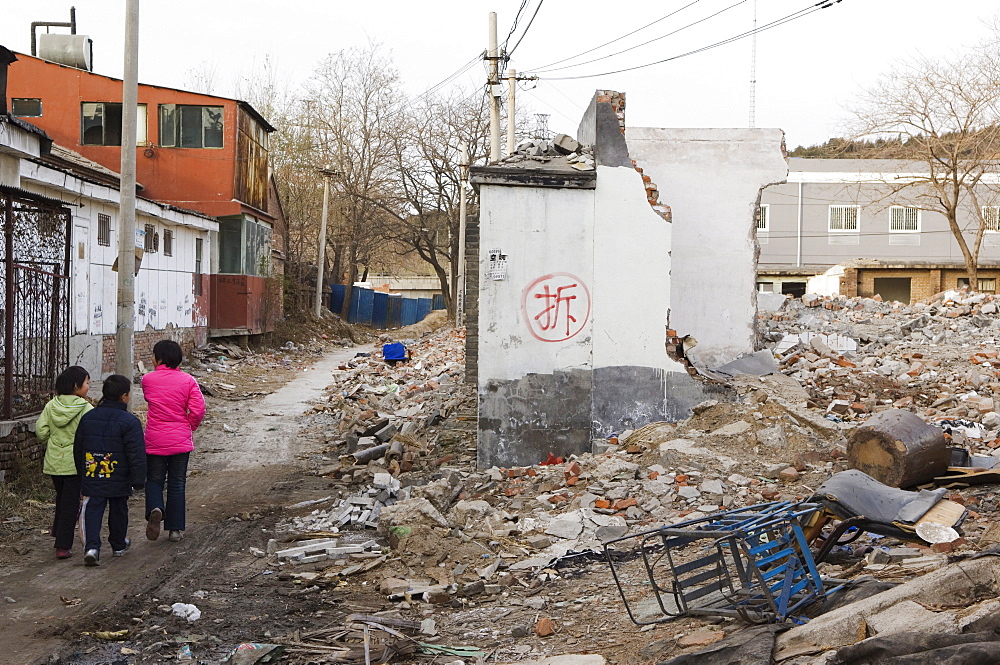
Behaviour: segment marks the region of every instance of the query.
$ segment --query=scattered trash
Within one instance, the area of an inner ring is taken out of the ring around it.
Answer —
[[[194,605],[177,602],[171,605],[172,614],[185,619],[190,622],[193,622],[201,618],[201,611]]]

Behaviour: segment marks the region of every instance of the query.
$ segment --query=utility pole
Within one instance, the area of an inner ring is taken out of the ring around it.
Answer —
[[[134,375],[135,279],[136,215],[136,162],[139,0],[126,0],[126,14],[122,112],[121,162],[120,177],[120,212],[118,258],[116,327],[116,351],[115,372],[132,379]]]
[[[464,323],[465,292],[466,286],[466,241],[467,207],[466,199],[469,171],[469,154],[468,145],[463,143],[461,147],[460,168],[460,206],[459,210],[460,218],[458,266],[456,295],[456,327],[461,327]]]
[[[318,260],[316,284],[315,309],[314,311],[317,318],[321,317],[322,305],[323,285],[326,241],[328,220],[329,200],[329,186],[331,177],[340,174],[328,168],[318,169],[324,180],[324,189],[321,224],[318,242]]]
[[[513,155],[515,148],[515,99],[517,79],[516,70],[510,69],[507,76],[508,87],[507,102],[508,100],[507,135],[507,155]]]
[[[749,103],[749,128],[755,128],[756,86],[756,65],[757,43],[757,0],[753,1],[753,16],[752,35],[751,58],[750,88]]]
[[[499,57],[497,31],[497,16],[496,12],[489,12],[489,49],[486,57],[489,62],[489,78],[488,82],[490,103],[490,164],[500,160],[500,96],[499,71]]]

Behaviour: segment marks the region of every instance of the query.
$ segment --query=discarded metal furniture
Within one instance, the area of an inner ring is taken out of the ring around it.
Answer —
[[[968,511],[961,504],[944,499],[947,489],[907,491],[887,486],[858,470],[847,470],[833,475],[821,485],[809,500],[811,504],[821,506],[822,510],[815,514],[807,528],[807,540],[812,543],[819,538],[822,530],[827,524],[837,522],[830,534],[825,536],[815,556],[815,561],[822,562],[836,545],[849,543],[866,531],[911,542],[931,542],[920,534],[956,528],[964,521]],[[850,529],[856,530],[846,540],[841,538]]]
[[[639,625],[658,623],[680,616],[731,616],[757,623],[799,620],[798,613],[808,605],[841,587],[827,588],[816,569],[803,529],[822,508],[817,504],[773,502],[713,514],[709,516],[608,541],[604,547],[604,553],[632,621]]]

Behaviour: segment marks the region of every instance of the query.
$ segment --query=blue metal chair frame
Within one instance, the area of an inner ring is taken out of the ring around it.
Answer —
[[[605,555],[630,617],[638,625],[660,623],[679,616],[731,616],[755,623],[805,620],[797,614],[808,605],[839,590],[841,586],[827,589],[817,570],[802,527],[823,507],[817,504],[773,502],[713,514],[706,517],[656,529],[609,541],[604,546]],[[625,557],[638,550],[662,617],[651,620],[640,620],[629,600],[614,560],[621,557],[620,546],[630,542]]]

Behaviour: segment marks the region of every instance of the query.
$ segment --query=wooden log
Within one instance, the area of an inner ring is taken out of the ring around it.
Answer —
[[[878,413],[853,432],[847,445],[847,456],[850,466],[867,474],[889,486],[904,488],[927,482],[947,473],[951,455],[942,430],[926,423],[919,416],[907,411],[894,409]]]

